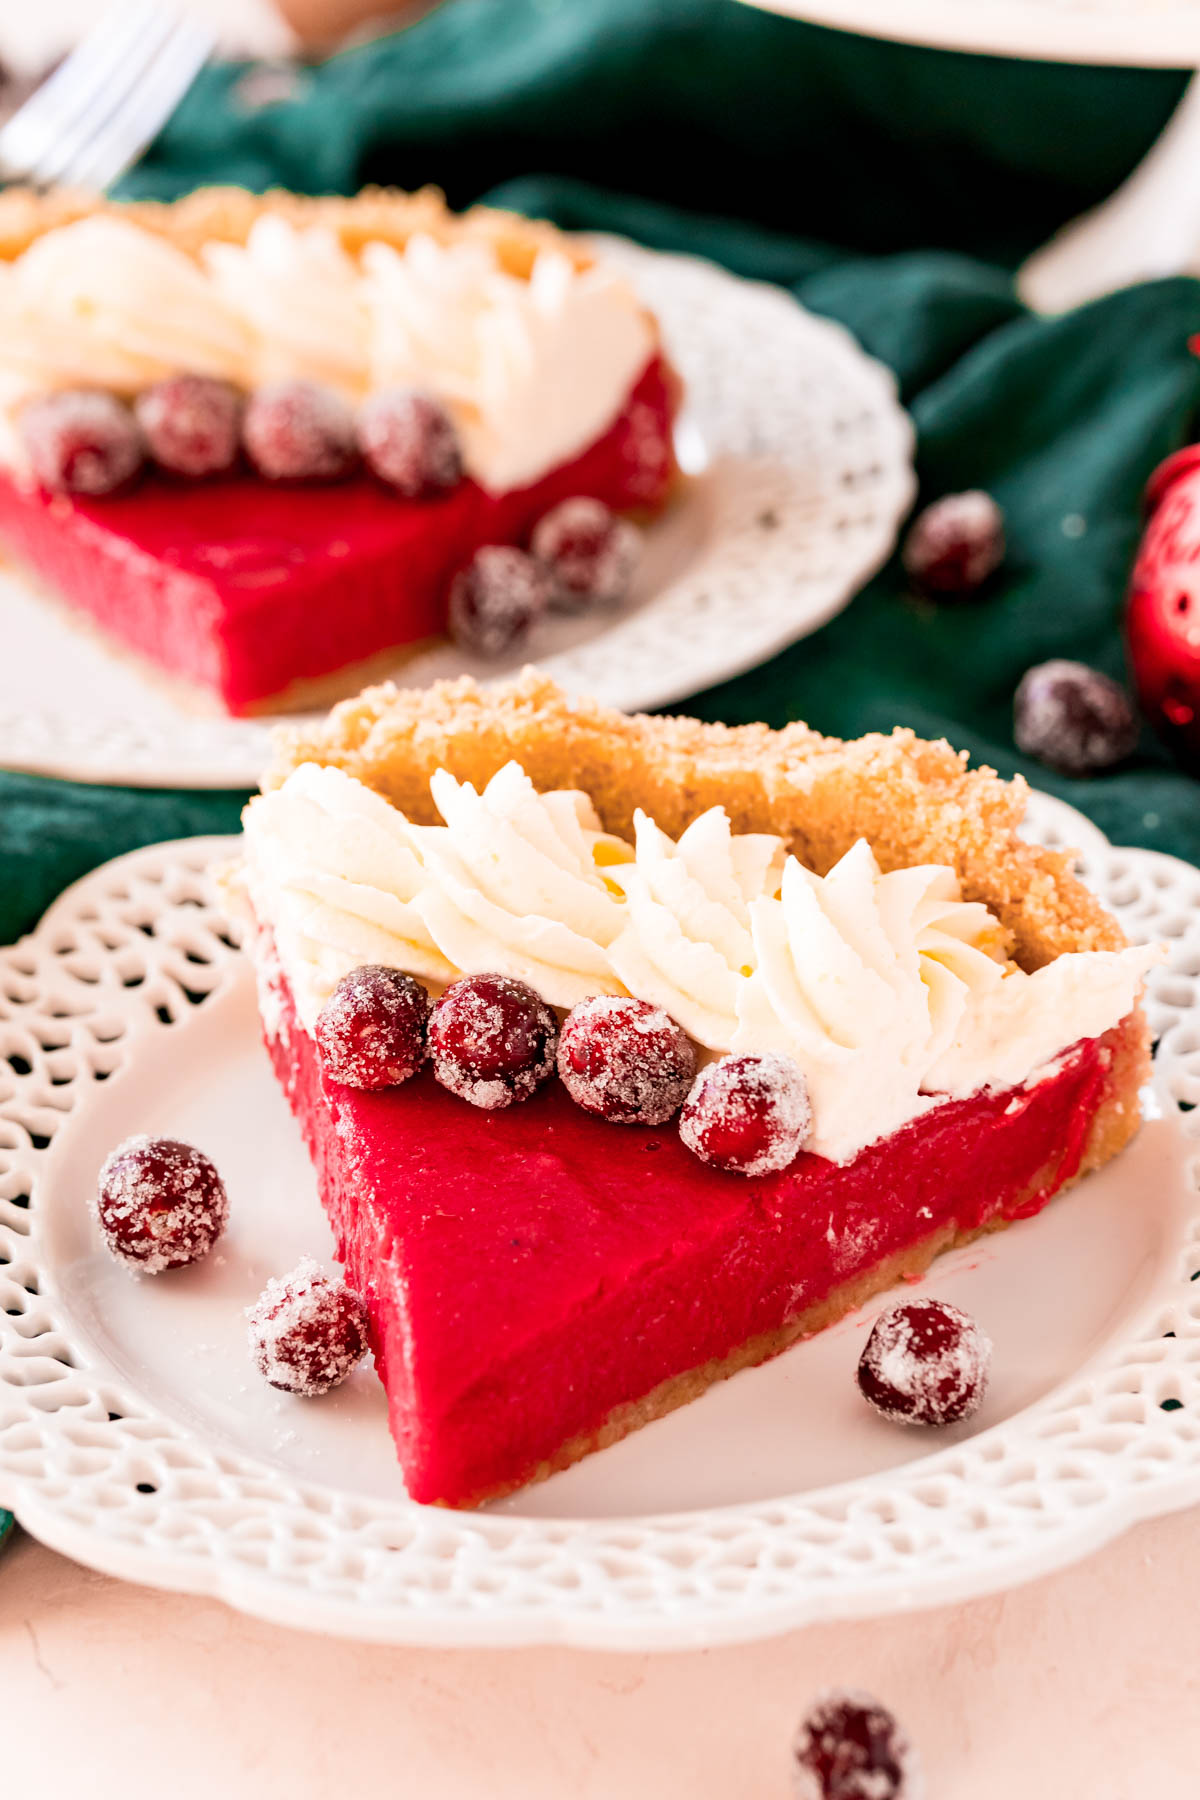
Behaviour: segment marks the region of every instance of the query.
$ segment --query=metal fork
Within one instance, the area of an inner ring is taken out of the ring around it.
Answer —
[[[158,0],[137,0],[106,13],[50,76],[0,130],[0,179],[44,186],[60,184],[97,191],[105,189],[139,157],[182,98],[214,47],[214,34],[195,17],[181,16]]]

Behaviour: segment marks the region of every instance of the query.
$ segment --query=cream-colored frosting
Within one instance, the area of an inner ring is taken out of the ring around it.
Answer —
[[[1018,1084],[1080,1038],[1100,1035],[1133,1007],[1143,975],[1160,953],[1144,948],[1063,958],[1030,976],[1005,960],[1002,930],[984,906],[962,901],[953,871],[932,865],[882,874],[869,847],[860,840],[823,879],[789,858],[779,899],[758,899],[751,908],[756,967],[740,989],[734,1051],[776,1050],[791,1056],[805,1073],[814,1107],[813,1151],[840,1163],[947,1098]],[[1079,977],[1053,973],[1064,961],[1078,965]]]
[[[9,400],[69,386],[94,385],[129,394],[181,369],[243,382],[247,378],[250,335],[243,318],[225,304],[197,264],[167,241],[120,218],[100,215],[65,225],[38,238],[0,278],[0,386]]]
[[[426,882],[415,830],[386,800],[337,768],[306,764],[294,771],[283,788],[255,798],[244,814],[246,887],[257,917],[271,926],[282,966],[287,972],[302,1022],[309,1028],[338,981],[353,968],[379,962],[437,982],[449,981],[458,971],[438,950],[419,910],[411,903]]]
[[[353,401],[385,386],[415,386],[441,397],[457,420],[467,472],[493,493],[519,489],[582,452],[612,424],[654,350],[654,328],[625,281],[599,267],[582,270],[554,250],[539,253],[528,282],[504,272],[490,243],[444,244],[416,234],[402,252],[375,242],[356,260],[323,228],[301,229],[272,214],[257,219],[244,246],[211,242],[198,263],[164,239],[125,219],[101,214],[47,232],[10,265],[0,265],[0,406],[11,411],[33,394],[73,386],[99,386],[128,395],[169,374],[190,370],[250,385],[298,377],[328,384]]]
[[[566,257],[550,251],[539,254],[527,282],[500,270],[493,249],[482,244],[441,245],[428,236],[415,236],[401,253],[385,245],[368,246],[363,257],[372,317],[372,385],[428,385],[451,408],[463,439],[465,465],[490,491],[501,492],[531,484],[547,470],[578,455],[607,428],[654,349],[651,326],[626,283],[601,268],[578,271]]]
[[[588,797],[572,790],[539,795],[517,763],[508,763],[480,793],[441,770],[431,779],[431,794],[446,824],[419,832],[427,883],[414,902],[440,951],[464,973],[498,971],[529,982],[551,1005],[568,1008],[590,995],[623,993],[607,951],[622,926],[623,908],[602,867],[628,851],[619,840],[605,837]]]
[[[368,315],[358,267],[333,234],[321,228],[297,229],[279,216],[265,214],[255,222],[244,245],[217,243],[206,246],[202,259],[223,302],[246,322],[252,340],[250,366],[254,384],[286,379],[311,379],[333,387],[350,399],[360,399],[369,387]]]
[[[728,1051],[737,1028],[737,995],[755,960],[750,925],[750,902],[778,892],[786,853],[782,840],[769,835],[733,835],[724,809],[717,807],[698,817],[675,842],[642,811],[635,813],[636,861],[613,872],[627,899],[627,922],[612,948],[612,965],[629,992],[660,1006],[705,1048]]]
[[[560,1010],[594,994],[631,994],[661,1006],[709,1052],[783,1053],[803,1070],[813,1103],[815,1152],[840,1163],[944,1101],[1033,1079],[1076,1041],[1101,1035],[1130,1011],[1159,947],[1067,955],[1028,975],[1006,959],[1006,932],[983,904],[964,901],[952,869],[932,865],[884,873],[861,840],[822,878],[805,869],[774,836],[732,834],[723,808],[712,808],[673,842],[644,813],[637,814],[634,847],[604,833],[589,798],[573,790],[540,794],[514,761],[479,791],[439,770],[429,785],[443,825],[421,827],[340,770],[305,765],[246,810],[246,880],[255,912],[272,928],[304,1022],[310,1026],[336,981],[354,965],[379,960],[439,983],[458,973],[503,972],[523,979]]]

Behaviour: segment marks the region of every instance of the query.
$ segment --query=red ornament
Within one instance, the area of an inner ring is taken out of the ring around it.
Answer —
[[[1200,445],[1190,446],[1169,457],[1153,475],[1147,489],[1148,519],[1131,580],[1126,619],[1126,631],[1131,669],[1143,711],[1180,759],[1200,771]]]

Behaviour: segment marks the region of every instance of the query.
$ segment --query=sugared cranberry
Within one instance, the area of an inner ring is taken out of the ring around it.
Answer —
[[[325,1069],[336,1080],[357,1089],[375,1090],[398,1085],[410,1077],[423,1063],[426,1053],[425,1035],[431,1002],[420,982],[397,969],[381,965],[368,965],[352,970],[340,980],[316,1020],[315,1035]]]
[[[93,1209],[110,1252],[130,1268],[150,1275],[196,1262],[209,1253],[228,1221],[228,1202],[225,1188],[213,1163],[203,1152],[182,1141],[141,1135],[130,1138],[111,1153],[101,1169]]]
[[[241,396],[229,382],[205,376],[185,374],[160,381],[139,395],[134,408],[152,458],[163,470],[195,480],[228,472],[238,457],[242,410]]]
[[[794,1745],[794,1800],[917,1800],[918,1777],[915,1758],[906,1736],[891,1713],[870,1695],[853,1689],[821,1694],[802,1721]]]
[[[892,1421],[939,1426],[955,1423],[972,1415],[982,1403],[986,1389],[992,1350],[990,1341],[970,1316],[944,1300],[925,1298],[895,1304],[878,1317],[859,1361],[857,1376],[859,1388],[871,1405]]]
[[[809,1136],[813,1117],[802,1071],[787,1057],[774,1053],[728,1056],[701,1071],[683,1107],[680,1125],[681,1140],[702,1160],[726,1171],[756,1176],[784,1169],[794,1160]]]
[[[1004,518],[1000,508],[990,495],[978,489],[946,496],[923,510],[910,528],[902,549],[902,564],[918,589],[931,596],[967,596],[977,591],[1002,562],[1005,554]]]
[[[49,394],[25,404],[19,416],[20,435],[36,479],[47,489],[89,496],[112,494],[132,480],[143,464],[146,448],[133,412],[117,397],[105,391],[82,389]]]
[[[244,447],[257,472],[272,480],[297,482],[334,480],[346,474],[357,459],[354,415],[348,405],[332,390],[307,380],[290,380],[266,385],[255,392],[246,405],[242,428]]]
[[[1027,670],[1014,697],[1014,738],[1019,750],[1064,773],[1080,775],[1108,768],[1128,757],[1137,745],[1138,724],[1130,701],[1119,684],[1106,675],[1077,662],[1057,658]]]
[[[581,496],[564,501],[541,518],[532,536],[531,553],[549,569],[553,580],[552,604],[557,611],[577,612],[595,604],[616,604],[626,596],[641,554],[641,535],[633,524],[616,516],[599,500]]]
[[[290,1274],[270,1281],[253,1307],[247,1309],[249,1341],[258,1369],[272,1387],[306,1397],[316,1397],[345,1381],[369,1348],[367,1312],[361,1300],[347,1286],[326,1276],[312,1258],[304,1258]]]
[[[449,593],[448,622],[451,636],[460,648],[487,657],[496,657],[517,645],[546,610],[552,585],[546,571],[534,558],[511,546],[489,545],[479,548],[471,562],[454,577]]]
[[[502,974],[487,973],[463,977],[450,985],[434,1007],[429,1019],[428,1042],[436,1080],[451,1092],[486,1110],[500,1109],[529,1097],[553,1072],[558,1033],[555,1015],[530,985]]]
[[[386,389],[371,396],[363,406],[358,419],[358,444],[370,470],[406,497],[423,498],[452,489],[461,481],[463,472],[462,451],[456,427],[446,408],[432,396],[414,390]]]
[[[558,1072],[572,1098],[586,1111],[618,1124],[663,1125],[679,1109],[695,1077],[696,1055],[688,1037],[663,1009],[636,999],[601,996],[582,1001],[568,1014],[560,1037],[557,1060]]]

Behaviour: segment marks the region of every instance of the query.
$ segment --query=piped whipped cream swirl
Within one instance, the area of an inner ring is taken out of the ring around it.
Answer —
[[[1004,931],[983,904],[962,901],[956,878],[948,867],[924,866],[882,874],[870,848],[861,840],[822,879],[789,857],[779,900],[761,899],[751,906],[755,967],[739,991],[735,1051],[775,1050],[791,1056],[805,1073],[814,1105],[813,1151],[841,1163],[946,1099],[1022,1082],[1079,1039],[1100,1035],[1133,1008],[1145,970],[1160,956],[1156,947],[1062,957],[1031,975],[1006,961]]]
[[[639,812],[632,846],[605,833],[588,797],[576,791],[539,793],[517,763],[509,763],[481,791],[438,770],[429,785],[443,825],[421,827],[340,770],[304,765],[276,792],[252,801],[246,816],[246,879],[255,912],[273,930],[304,1021],[309,1026],[340,976],[359,963],[383,961],[440,984],[458,973],[502,972],[523,979],[560,1010],[596,994],[630,994],[661,1006],[709,1052],[782,1053],[801,1067],[813,1102],[815,1152],[840,1163],[946,1100],[1026,1083],[1079,1040],[1099,1036],[1130,1012],[1159,947],[1064,955],[1030,975],[1008,961],[1006,931],[982,903],[965,901],[951,869],[929,865],[885,873],[861,840],[822,878],[804,867],[771,835],[734,835],[720,807],[700,816],[675,842]]]
[[[14,264],[0,267],[0,398],[10,404],[36,393],[80,385],[104,387],[128,394],[181,370],[244,382],[250,373],[252,335],[244,319],[224,301],[195,262],[169,242],[123,219],[102,215],[65,225],[36,240]]]
[[[612,966],[630,993],[660,1006],[700,1044],[715,1051],[729,1050],[737,1030],[738,991],[754,966],[750,903],[778,892],[785,859],[783,840],[767,835],[732,833],[725,810],[718,806],[701,815],[673,842],[642,810],[635,813],[635,861],[613,871],[627,901],[627,920],[612,949]]]
[[[441,770],[431,779],[431,793],[446,825],[421,830],[419,839],[427,880],[415,904],[440,950],[463,972],[498,971],[526,981],[551,1005],[566,1008],[591,995],[623,993],[607,951],[621,928],[623,912],[616,892],[601,870],[629,852],[621,840],[605,836],[589,799],[575,790],[540,794],[515,761],[502,768],[480,793]]]
[[[379,962],[441,984],[459,972],[438,948],[414,900],[426,884],[417,828],[380,796],[337,768],[306,764],[294,771],[282,789],[254,798],[244,814],[246,888],[257,918],[273,930],[280,960],[289,977],[301,1022],[309,1029],[338,981],[356,967]]]
[[[521,488],[584,451],[612,425],[655,348],[654,327],[625,281],[601,267],[582,269],[554,249],[540,251],[527,281],[505,272],[490,242],[442,243],[427,234],[415,234],[402,251],[377,241],[352,258],[333,234],[267,214],[256,221],[244,245],[212,242],[195,261],[171,243],[124,218],[101,214],[60,227],[39,238],[11,265],[0,264],[0,407],[14,408],[32,395],[66,387],[95,386],[129,394],[178,371],[214,375],[250,386],[288,377],[327,383],[355,402],[382,386],[415,386],[444,400],[460,428],[467,471],[492,493]]]

